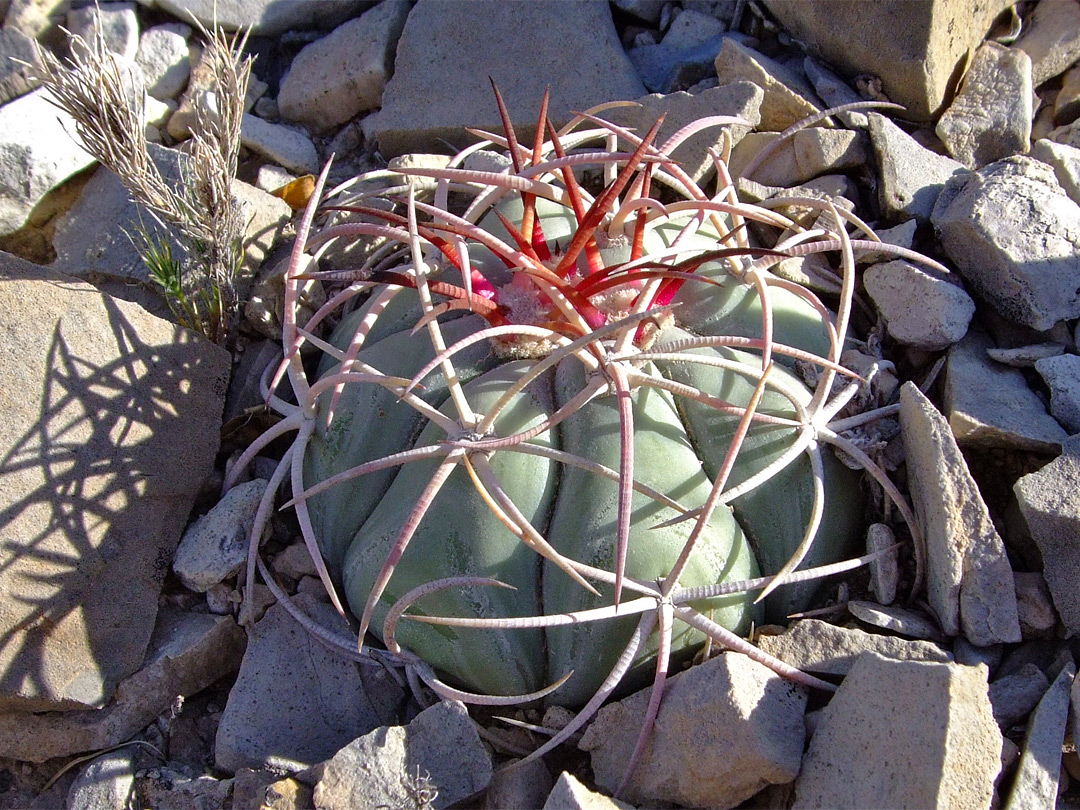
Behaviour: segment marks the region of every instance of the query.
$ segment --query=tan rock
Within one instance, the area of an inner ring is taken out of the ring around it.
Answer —
[[[819,111],[813,90],[807,83],[786,67],[730,38],[725,38],[721,51],[716,58],[714,64],[721,85],[737,81],[751,81],[763,88],[764,96],[760,110],[760,130],[780,132],[800,120]]]

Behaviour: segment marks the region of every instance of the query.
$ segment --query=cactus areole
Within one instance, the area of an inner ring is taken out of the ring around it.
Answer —
[[[326,171],[299,232],[294,268],[303,249],[317,257],[333,242],[366,240],[355,271],[290,273],[286,295],[294,303],[302,285],[317,277],[339,284],[329,302],[304,326],[286,310],[284,363],[299,405],[278,404],[299,435],[277,476],[292,475],[293,499],[304,534],[325,560],[324,581],[391,651],[414,660],[453,694],[546,695],[550,701],[577,707],[608,693],[622,676],[666,671],[669,657],[692,654],[708,635],[721,640],[810,604],[812,583],[785,584],[755,605],[760,576],[825,565],[850,556],[864,525],[860,475],[839,462],[825,442],[844,443],[828,424],[865,381],[840,366],[853,283],[852,250],[871,245],[872,234],[849,236],[850,222],[828,202],[804,200],[808,224],[738,199],[725,166],[730,137],[720,135],[713,194],[702,190],[669,155],[697,131],[746,123],[726,116],[704,119],[658,143],[659,122],[642,136],[607,123],[595,109],[556,131],[542,111],[534,144],[519,144],[499,100],[505,129],[434,168],[393,167],[356,178],[329,192],[309,236]],[[769,272],[781,259],[815,252],[841,266],[835,315],[810,291]],[[304,342],[320,349],[318,371],[299,355]],[[338,325],[321,340],[316,326],[333,313]],[[815,370],[816,388],[803,384],[799,368]]]

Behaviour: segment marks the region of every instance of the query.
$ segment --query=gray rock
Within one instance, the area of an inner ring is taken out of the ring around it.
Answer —
[[[12,27],[4,26],[0,31],[0,104],[5,104],[11,100],[28,93],[40,85],[40,81],[36,76],[33,69],[20,63],[37,64],[36,52],[33,46],[33,40],[17,29]]]
[[[870,652],[892,659],[937,662],[952,662],[952,656],[938,644],[924,641],[913,641],[892,636],[869,633],[859,629],[839,627],[816,619],[804,619],[794,623],[783,635],[759,635],[757,645],[765,652],[803,670],[820,674],[846,675],[861,655]]]
[[[145,30],[140,37],[136,63],[142,71],[146,91],[152,97],[160,100],[174,99],[184,90],[191,72],[188,43],[191,32],[191,27],[181,23],[168,23]]]
[[[1050,412],[1070,434],[1080,433],[1080,357],[1071,353],[1042,359],[1035,362],[1035,367],[1051,391]]]
[[[98,35],[109,52],[118,56],[118,64],[129,64],[135,60],[139,45],[139,26],[135,11],[135,3],[131,1],[113,2],[103,5],[91,5],[70,9],[67,14],[67,30],[88,42]]]
[[[750,48],[742,45],[735,37],[724,37],[723,46],[714,64],[721,85],[737,81],[752,81],[763,89],[764,95],[760,110],[760,130],[780,132],[802,119],[815,113],[821,109],[811,86],[789,68]]]
[[[899,576],[897,554],[895,550],[870,562],[869,567],[871,582],[871,588],[878,602],[884,605],[891,604],[895,599]],[[875,523],[868,528],[866,538],[866,550],[868,554],[881,551],[894,545],[896,541],[894,532],[887,524]]]
[[[591,790],[570,773],[563,771],[543,806],[542,810],[633,810],[633,806]]]
[[[280,605],[273,606],[253,628],[241,668],[218,727],[215,746],[217,767],[230,772],[245,767],[294,763],[309,766],[322,761],[353,739],[393,720],[402,692],[381,667],[346,660],[309,635]],[[315,621],[344,636],[348,626],[332,607],[301,593],[293,602]]]
[[[713,63],[721,48],[726,28],[722,22],[714,17],[686,8],[671,24],[660,43],[639,45],[630,49],[628,55],[648,89],[655,92],[669,93],[678,84],[682,89],[712,74]]]
[[[909,219],[913,217],[921,223],[930,220],[936,200],[951,176],[964,172],[964,166],[948,157],[931,152],[887,118],[875,113],[868,113],[871,143],[878,163],[880,180],[879,197],[883,213],[894,219]]]
[[[1073,202],[1080,204],[1080,149],[1044,138],[1036,141],[1029,154],[1032,158],[1042,161],[1052,167],[1059,184]]]
[[[863,274],[866,288],[876,307],[886,321],[888,334],[902,344],[926,351],[937,351],[948,347],[962,339],[975,312],[975,304],[967,293],[958,285],[925,268],[902,259],[870,266]]]
[[[661,11],[667,0],[613,0],[613,5],[621,10],[631,14],[639,19],[657,26],[661,18]]]
[[[1080,114],[1080,70],[1074,67],[1064,73],[1062,80],[1062,85],[1054,101],[1054,116],[1056,121],[1064,125],[1076,121]]]
[[[494,97],[486,82],[475,81],[477,76],[491,76],[501,89],[519,138],[530,143],[544,89],[551,85],[550,117],[557,126],[569,120],[570,113],[612,100],[639,98],[646,93],[618,39],[608,3],[601,0],[540,0],[515,6],[514,14],[505,14],[498,0],[476,0],[467,4],[434,0],[420,0],[411,12],[399,42],[395,71],[383,94],[383,106],[372,128],[385,158],[434,147],[440,138],[460,148],[474,141],[463,129],[467,126],[502,132]],[[528,47],[516,50],[513,60],[491,43],[520,41],[522,31],[542,31],[544,36],[533,39]],[[575,65],[575,69],[550,73],[550,65]]]
[[[241,141],[243,146],[298,174],[317,174],[320,167],[320,161],[314,145],[309,137],[297,129],[280,124],[269,123],[251,114],[244,114],[241,129]]]
[[[1014,44],[1015,48],[1025,51],[1031,59],[1033,85],[1038,86],[1049,79],[1059,75],[1080,58],[1080,8],[1075,3],[1054,0],[1037,4],[1027,22],[1023,34]]]
[[[316,133],[327,131],[363,112],[381,106],[383,90],[393,71],[395,49],[410,9],[410,3],[405,0],[390,0],[376,5],[360,16],[341,25],[328,35],[308,45],[293,59],[289,72],[282,82],[277,100],[280,113],[285,119],[303,124]]]
[[[794,808],[881,807],[934,807],[989,808],[999,767],[1002,735],[993,718],[987,693],[986,668],[887,659],[868,653],[859,659],[827,706],[811,740],[795,788]]]
[[[166,766],[140,773],[140,778],[137,783],[137,791],[140,807],[157,808],[175,808],[186,810],[224,810],[233,785],[232,780],[221,780],[205,774],[196,775],[187,768]]]
[[[798,772],[803,746],[806,691],[743,655],[727,652],[668,679],[654,727],[632,777],[620,794],[635,805],[662,800],[698,807],[732,808],[769,785],[790,782]],[[646,711],[650,690],[646,689],[600,710],[578,745],[590,753],[594,776],[599,787],[614,792],[622,782]]]
[[[227,30],[250,29],[251,36],[272,36],[294,29],[304,29],[335,25],[357,14],[367,6],[366,0],[230,0],[226,3],[219,0],[139,0],[145,5],[158,8],[181,20],[189,20],[193,17],[205,27],[219,26]]]
[[[543,760],[533,760],[516,768],[508,769],[504,768],[493,772],[492,779],[481,806],[482,810],[503,810],[507,808],[540,808],[552,792],[555,781]]]
[[[299,542],[291,545],[275,556],[271,564],[272,570],[279,575],[298,580],[305,576],[317,576],[317,571],[309,551],[304,543]]]
[[[1064,741],[1070,698],[1070,689],[1077,671],[1071,660],[1057,676],[1038,705],[1028,724],[1020,761],[1008,800],[1005,806],[1006,810],[1053,810],[1056,806],[1062,747]]]
[[[989,695],[995,719],[1003,730],[1007,730],[1023,720],[1039,702],[1050,686],[1049,680],[1039,667],[1033,663],[1028,663],[1017,671],[997,679],[990,684]]]
[[[863,622],[910,638],[937,642],[944,640],[940,630],[934,622],[919,612],[895,606],[885,606],[858,600],[852,600],[847,603],[848,611],[856,618]]]
[[[637,133],[645,133],[663,113],[666,117],[655,141],[661,145],[684,126],[704,117],[718,115],[742,117],[755,127],[760,119],[759,111],[763,94],[760,88],[749,82],[736,82],[722,87],[712,88],[693,95],[683,92],[666,95],[653,94],[637,99],[638,106],[617,108],[606,111],[602,117],[619,126],[634,128]],[[673,151],[672,155],[695,181],[699,181],[711,173],[714,167],[707,150],[711,147],[718,149],[722,146],[722,128],[714,127],[698,132]],[[733,143],[738,143],[752,127],[728,125],[723,128],[728,130]]]
[[[1019,619],[1023,638],[1052,636],[1058,621],[1049,589],[1041,572],[1014,572],[1016,587]]]
[[[956,663],[968,666],[985,665],[991,673],[995,672],[1003,657],[1004,645],[993,645],[986,647],[977,647],[962,637],[957,637],[953,643],[953,653]]]
[[[1057,321],[1080,316],[1080,207],[1065,194],[1049,166],[1031,158],[1017,155],[994,163],[976,172],[952,178],[939,196],[931,218],[946,251],[971,287],[1007,318],[1039,331],[1049,330]]]
[[[865,100],[839,76],[822,63],[810,57],[806,57],[803,63],[803,70],[818,96],[824,101],[827,107],[836,107]],[[848,128],[865,129],[868,123],[865,113],[859,112],[840,113],[838,118]]]
[[[43,762],[53,758],[109,748],[127,740],[172,706],[178,695],[193,695],[236,670],[244,652],[244,633],[231,618],[184,612],[173,608],[163,608],[159,614],[146,657],[140,670],[119,684],[112,702],[104,708],[93,711],[47,712],[33,714],[20,712],[0,714],[0,756],[32,762]]]
[[[964,78],[961,88],[952,103],[939,119],[935,131],[951,155],[970,169],[978,168],[1011,155],[1027,152],[1030,146],[1033,92],[1031,74],[1031,60],[1024,51],[1005,47],[994,42],[986,42],[978,48]]]
[[[91,761],[81,772],[69,789],[67,799],[66,810],[126,810],[133,797],[135,781],[135,763],[131,748],[107,753]]]
[[[743,138],[733,151],[730,166],[733,176],[752,179],[766,185],[789,188],[803,184],[819,176],[855,168],[866,163],[867,155],[863,138],[851,130],[810,127],[797,132],[778,147],[749,175],[742,170],[760,151],[773,143],[779,137],[772,133],[752,133]]]
[[[47,91],[40,89],[4,104],[0,109],[0,236],[9,234],[24,226],[31,211],[46,193],[77,172],[91,165],[95,160],[72,139],[70,133],[75,133],[75,121],[51,103]]]
[[[1017,368],[1033,368],[1038,360],[1063,354],[1065,349],[1064,344],[1050,342],[1005,349],[993,347],[987,349],[986,353],[993,361]]]
[[[210,473],[217,448],[221,409],[229,365],[228,353],[126,302],[109,297],[86,285],[0,252],[0,310],[6,319],[5,348],[0,365],[5,384],[0,395],[7,418],[0,427],[0,525],[4,526],[3,554],[7,560],[0,578],[5,608],[0,614],[0,632],[8,640],[0,654],[0,709],[41,710],[103,706],[116,684],[139,668],[149,641],[161,586],[172,554],[204,477]]]
[[[202,593],[236,573],[246,560],[250,535],[259,503],[265,492],[268,482],[259,478],[233,488],[208,512],[192,523],[185,532],[176,550],[173,562],[173,570],[187,589]]]
[[[1022,515],[1043,559],[1043,575],[1050,590],[1056,610],[1070,635],[1080,632],[1080,592],[1075,585],[1080,579],[1080,547],[1074,539],[1080,535],[1080,441],[1074,437],[1065,443],[1063,454],[1037,472],[1021,477],[1013,487]]]
[[[916,219],[911,219],[891,228],[875,229],[875,231],[882,243],[912,249],[918,225]],[[896,257],[884,251],[874,249],[855,252],[856,262],[860,264],[872,264],[891,261]]]
[[[413,805],[441,810],[486,788],[492,777],[491,760],[464,706],[457,702],[444,701],[421,712],[408,725],[379,728],[351,742],[320,767],[321,774],[314,795],[316,806],[325,810],[346,810],[384,805],[395,807]]]
[[[964,447],[999,447],[1056,453],[1067,434],[1047,412],[1042,402],[1030,388],[1021,371],[990,360],[987,352],[994,346],[988,336],[973,331],[949,350],[944,391],[944,401],[951,430],[957,442]]]
[[[1015,642],[1021,639],[1012,571],[1003,544],[946,420],[912,382],[901,386],[900,419],[913,505],[926,546],[927,599],[945,633],[953,636],[962,634],[979,647],[1001,642]]]

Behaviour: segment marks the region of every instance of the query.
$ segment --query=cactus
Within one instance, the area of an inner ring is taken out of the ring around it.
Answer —
[[[267,385],[267,398],[283,419],[243,455],[238,469],[275,438],[295,429],[297,436],[276,470],[267,498],[288,475],[298,520],[335,605],[360,617],[360,646],[368,629],[441,695],[476,701],[547,700],[586,709],[546,750],[579,727],[619,683],[654,677],[654,712],[671,659],[689,656],[708,638],[756,657],[788,676],[820,688],[832,687],[766,656],[739,636],[764,615],[776,618],[810,605],[816,576],[849,568],[865,522],[859,466],[874,478],[905,518],[922,556],[909,508],[889,479],[844,432],[880,416],[848,406],[868,381],[841,365],[855,285],[854,251],[874,248],[934,264],[914,253],[882,244],[867,226],[829,201],[792,198],[817,223],[801,224],[768,206],[740,203],[727,168],[730,138],[714,157],[718,191],[710,197],[669,157],[674,148],[700,129],[746,122],[720,116],[702,120],[657,144],[660,121],[641,137],[585,112],[557,131],[542,108],[532,148],[519,144],[497,93],[505,135],[486,134],[442,168],[391,169],[356,178],[321,197],[328,166],[297,232],[283,322],[284,359]],[[784,257],[839,255],[835,315],[809,290],[769,272]],[[368,261],[351,273],[299,273],[305,250],[317,257],[332,240],[371,239]],[[339,281],[338,292],[302,327],[290,307],[304,278]],[[324,340],[316,336],[323,320],[359,302]],[[299,349],[306,343],[322,352],[317,373],[309,375]],[[272,501],[267,501],[254,528],[249,583],[257,563],[256,544]],[[287,375],[298,405],[273,393]],[[812,389],[799,376],[808,367],[816,372]],[[328,221],[311,232],[317,208]],[[826,445],[842,450],[846,466]]]

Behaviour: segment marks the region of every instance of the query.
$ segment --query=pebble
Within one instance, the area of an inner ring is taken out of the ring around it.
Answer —
[[[542,810],[634,810],[633,806],[621,801],[591,790],[572,774],[564,771],[560,776],[544,803]]]
[[[526,808],[541,807],[549,798],[555,785],[555,779],[542,759],[532,761],[516,768],[502,768],[493,772],[491,783],[485,794],[481,810],[504,810],[508,808]]]
[[[318,173],[320,166],[319,156],[310,138],[302,132],[294,128],[280,124],[273,124],[246,112],[243,117],[241,128],[241,141],[244,146],[289,170],[298,174]]]
[[[929,270],[902,259],[869,266],[863,275],[867,291],[881,315],[885,318],[888,334],[900,343],[925,351],[937,351],[947,348],[962,339],[975,312],[975,303],[962,287]]]
[[[177,98],[186,86],[191,72],[188,41],[191,35],[191,27],[181,23],[167,23],[147,29],[140,35],[136,63],[142,71],[145,89],[151,97],[161,100]]]
[[[1009,797],[1004,810],[1053,810],[1056,806],[1062,747],[1065,735],[1071,688],[1077,670],[1071,661],[1060,672],[1038,704],[1029,722],[1023,745],[1020,761]]]
[[[985,668],[911,661],[897,661],[868,653],[859,658],[828,705],[816,729],[795,784],[795,808],[872,807],[989,807],[1000,765],[1002,736],[993,717],[987,689]]]
[[[67,797],[66,810],[122,810],[127,807],[133,798],[135,784],[134,759],[131,748],[126,748],[104,754],[91,761],[80,773],[69,789]]]
[[[1074,122],[1080,115],[1080,71],[1074,66],[1064,74],[1061,87],[1054,101],[1054,116],[1057,123],[1064,125]]]
[[[761,649],[795,667],[808,672],[829,675],[846,675],[861,655],[871,652],[892,659],[940,662],[952,661],[952,656],[940,646],[932,642],[911,640],[832,625],[816,619],[804,619],[792,624],[786,632],[780,635],[759,635],[756,642]]]
[[[871,579],[871,587],[878,602],[883,605],[891,604],[895,600],[898,582],[898,554],[895,550],[870,562],[869,567]],[[895,534],[887,524],[875,523],[867,529],[866,550],[868,554],[881,551],[894,545],[896,541]]]
[[[106,49],[117,57],[117,64],[131,64],[135,59],[140,40],[139,29],[134,2],[113,2],[106,5],[91,5],[75,8],[68,11],[66,28],[75,35],[90,43],[96,37],[100,37]]]
[[[978,646],[1021,640],[1012,573],[1003,544],[946,421],[912,382],[901,387],[900,419],[913,504],[926,544],[927,600],[946,634],[953,636],[961,634]]]
[[[910,638],[938,642],[944,641],[939,627],[930,619],[918,612],[895,606],[887,607],[864,601],[852,600],[847,603],[847,609],[855,618],[879,628],[885,629]]]
[[[768,132],[753,132],[743,138],[733,151],[729,167],[733,176],[751,179],[767,185],[789,188],[805,183],[824,174],[836,173],[863,165],[868,159],[863,139],[852,130],[811,127],[799,131],[785,141],[761,164],[748,175],[742,169],[761,151],[772,144],[779,136]]]
[[[1080,149],[1043,138],[1036,141],[1031,149],[1030,156],[1051,166],[1059,184],[1073,202],[1080,204]]]
[[[1032,103],[1031,59],[1024,51],[1003,46],[993,42],[987,42],[977,49],[958,93],[953,102],[939,119],[935,131],[953,157],[969,168],[976,169],[1003,158],[1019,153],[1026,153],[1029,149],[1033,114]]]
[[[817,112],[821,109],[815,101],[813,91],[809,84],[791,70],[766,56],[742,44],[734,37],[725,37],[721,51],[716,57],[714,66],[721,85],[742,80],[754,82],[764,90],[764,96],[760,110],[760,130],[780,132],[801,119]]]
[[[1080,7],[1071,2],[1050,2],[1039,4],[1034,10],[1021,37],[1014,43],[1014,47],[1027,53],[1032,62],[1032,84],[1037,87],[1052,78],[1061,74],[1080,58]]]
[[[1003,730],[1007,730],[1022,721],[1035,707],[1046,693],[1050,685],[1050,681],[1038,666],[1033,663],[1028,663],[1015,672],[999,678],[990,684],[989,693],[995,719]]]
[[[13,99],[26,94],[40,85],[40,81],[36,76],[33,68],[20,64],[25,62],[32,66],[38,63],[32,39],[14,27],[4,26],[0,31],[0,96],[0,104],[5,104]]]
[[[1050,342],[1012,348],[1003,348],[991,347],[986,350],[987,355],[994,361],[1010,366],[1020,368],[1033,368],[1038,360],[1063,354],[1065,349],[1065,344]]]
[[[654,728],[636,769],[620,795],[636,805],[665,800],[695,807],[731,808],[754,795],[767,785],[791,782],[798,773],[803,746],[806,691],[746,657],[735,653],[725,653],[668,679]],[[646,710],[650,692],[649,688],[601,709],[578,745],[590,754],[594,776],[600,787],[613,792],[622,783]],[[691,760],[695,768],[684,767]]]
[[[1070,434],[1080,433],[1080,356],[1073,354],[1064,354],[1035,361],[1036,370],[1050,389],[1050,412],[1066,430]]]
[[[276,573],[294,580],[299,580],[305,576],[317,577],[317,570],[310,554],[304,542],[298,542],[287,547],[275,556],[271,564],[271,569]]]
[[[1016,585],[1018,612],[1023,638],[1052,636],[1058,620],[1047,584],[1041,572],[1013,572]]]

